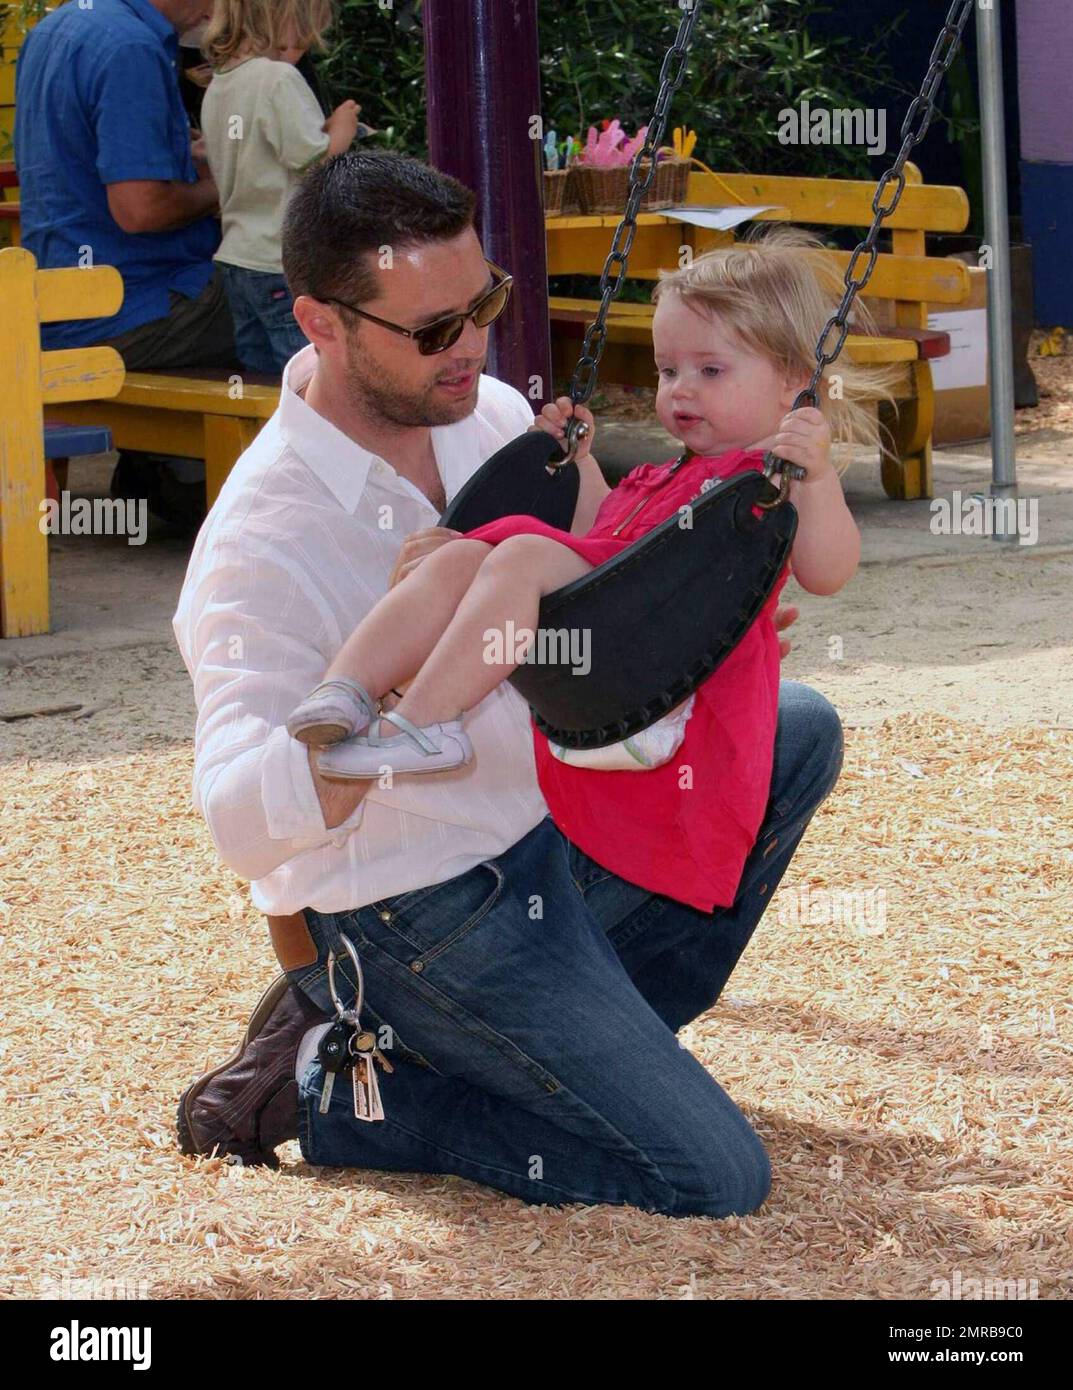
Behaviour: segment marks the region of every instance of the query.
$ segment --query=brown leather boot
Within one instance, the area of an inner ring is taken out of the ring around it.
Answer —
[[[280,1166],[273,1150],[282,1142],[298,1137],[297,1086],[294,1072],[299,1044],[308,1028],[330,1019],[306,995],[291,986],[283,973],[266,990],[252,1016],[240,1047],[227,1061],[197,1079],[180,1097],[177,1119],[179,1145],[183,1154],[223,1156],[247,1166]]]

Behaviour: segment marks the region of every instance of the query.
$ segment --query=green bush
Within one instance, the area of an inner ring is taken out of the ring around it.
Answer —
[[[857,49],[847,40],[812,41],[808,29],[810,18],[833,7],[818,0],[706,0],[698,20],[688,72],[672,106],[670,125],[688,125],[699,132],[695,154],[715,169],[876,177],[879,163],[858,146],[781,145],[777,138],[779,110],[803,101],[834,108],[862,106],[862,89],[910,93],[870,51]],[[682,14],[675,0],[539,0],[541,86],[544,123],[561,135],[585,133],[589,124],[617,115],[631,132],[648,120],[656,95],[660,64]],[[331,104],[351,96],[364,103],[363,118],[382,132],[375,143],[426,158],[422,0],[337,0],[337,20],[318,66]],[[24,23],[46,9],[46,0],[0,0],[0,12]],[[897,133],[896,112],[890,112],[888,139],[892,145]]]
[[[670,126],[687,124],[698,131],[697,155],[715,169],[870,177],[879,170],[860,147],[780,145],[777,137],[779,110],[805,101],[834,108],[862,105],[854,90],[894,81],[869,52],[855,51],[846,40],[813,43],[808,34],[809,17],[829,7],[812,0],[708,0],[699,16],[688,73],[672,107]],[[601,119],[618,116],[631,132],[648,120],[656,96],[661,62],[681,15],[671,0],[543,0],[539,7],[542,100],[545,125],[564,135],[581,133]],[[319,65],[334,100],[351,95],[364,103],[363,117],[383,131],[382,144],[426,156],[423,39],[419,0],[398,0],[392,9],[381,9],[375,0],[342,0],[331,51]]]

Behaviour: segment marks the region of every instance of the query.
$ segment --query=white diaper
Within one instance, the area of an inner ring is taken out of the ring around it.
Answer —
[[[663,765],[673,757],[684,740],[685,727],[692,711],[695,695],[691,695],[686,702],[637,735],[599,749],[579,750],[565,748],[549,740],[549,748],[555,758],[569,765],[594,770],[621,770],[644,771]]]

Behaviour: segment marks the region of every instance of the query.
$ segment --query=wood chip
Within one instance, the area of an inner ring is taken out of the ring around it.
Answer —
[[[279,969],[247,890],[221,863],[190,798],[192,713],[188,680],[174,651],[107,653],[89,697],[104,705],[90,723],[12,724],[0,769],[1,918],[10,958],[0,1079],[7,1134],[0,1205],[6,1251],[0,1289],[14,1298],[104,1275],[154,1299],[711,1299],[931,1299],[934,1278],[1035,1278],[1040,1299],[1073,1298],[1073,1165],[1068,1128],[1073,1108],[1073,863],[1068,835],[1073,733],[1011,724],[996,743],[978,724],[924,711],[848,730],[842,779],[814,818],[720,1004],[690,1025],[687,1045],[755,1125],[772,1158],[773,1193],[758,1215],[720,1222],[604,1206],[533,1207],[457,1178],[307,1167],[292,1142],[277,1173],[181,1157],[172,1136],[176,1098],[194,1076],[229,1055],[263,989]],[[87,689],[85,661],[18,678],[20,706],[47,703],[33,682]],[[809,913],[806,902],[883,903],[882,919],[851,912]],[[927,772],[909,782],[904,763]]]

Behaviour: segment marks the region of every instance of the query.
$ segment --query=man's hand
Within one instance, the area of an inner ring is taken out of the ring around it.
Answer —
[[[328,780],[317,769],[315,759],[319,749],[312,746],[308,750],[309,765],[326,828],[330,830],[340,825],[353,813],[364,798],[374,779],[363,779],[344,782]]]
[[[799,616],[799,609],[793,605],[784,605],[780,604],[776,608],[773,619],[776,633],[780,633],[794,623]],[[779,644],[780,660],[784,660],[791,650],[791,643],[789,639],[779,637]]]
[[[208,87],[213,77],[213,70],[211,64],[203,63],[183,70],[182,75],[184,79],[204,90]]]
[[[449,541],[460,538],[463,533],[442,527],[431,527],[412,533],[404,541],[390,576],[388,587],[392,588],[414,569],[423,559]]]

